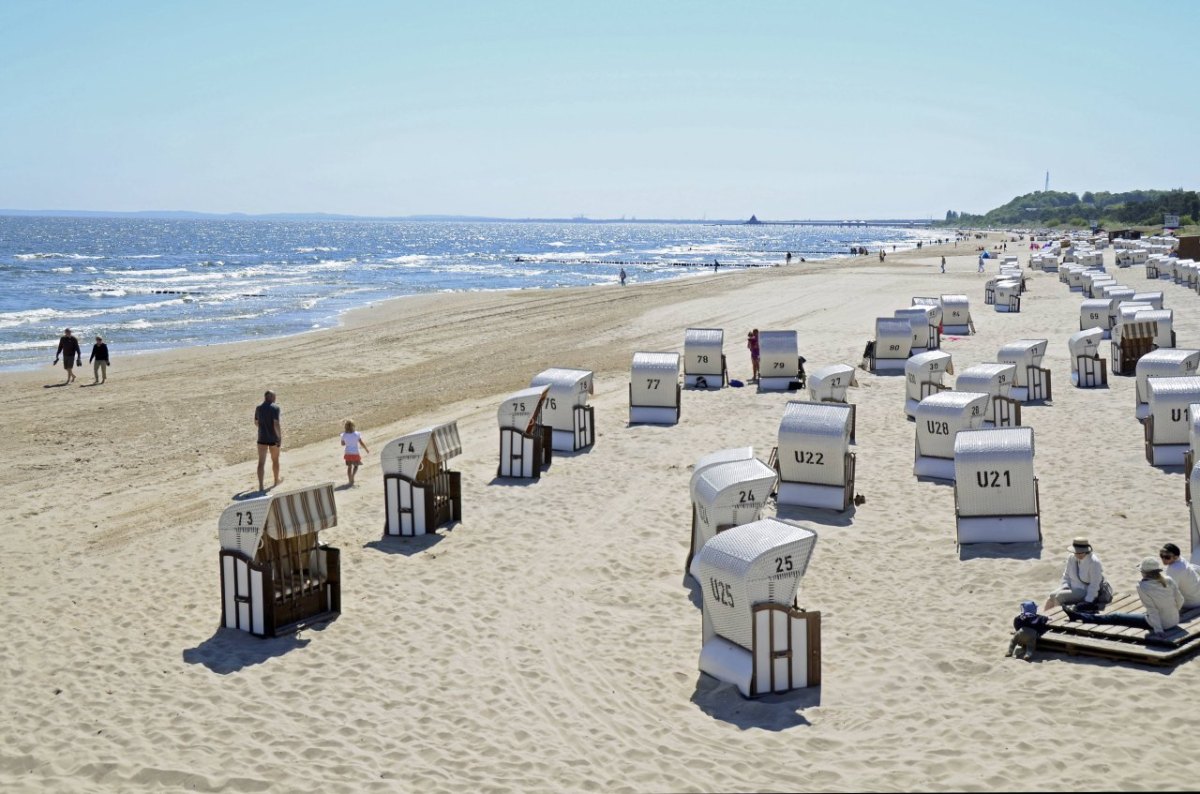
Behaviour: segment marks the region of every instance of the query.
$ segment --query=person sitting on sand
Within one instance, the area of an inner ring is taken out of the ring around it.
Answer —
[[[1165,574],[1171,578],[1179,588],[1184,598],[1183,610],[1188,610],[1200,607],[1200,568],[1182,559],[1179,547],[1172,543],[1167,543],[1160,549],[1159,557],[1163,564]]]
[[[1047,631],[1049,624],[1049,617],[1038,613],[1035,601],[1027,600],[1021,603],[1021,613],[1016,616],[1013,621],[1014,633],[1005,656],[1011,657],[1020,655],[1025,661],[1032,661],[1039,637]],[[1022,651],[1019,655],[1018,648]]]
[[[1080,610],[1093,612],[1111,601],[1111,589],[1105,584],[1102,564],[1098,556],[1094,554],[1090,543],[1086,537],[1076,537],[1068,548],[1072,553],[1065,564],[1060,587],[1049,596],[1043,609],[1049,610],[1055,606],[1078,605]]]
[[[1145,557],[1139,567],[1142,577],[1137,586],[1137,591],[1146,613],[1130,613],[1114,612],[1100,615],[1086,614],[1071,606],[1063,607],[1069,619],[1104,625],[1119,625],[1149,630],[1148,639],[1161,639],[1167,631],[1177,626],[1180,621],[1180,612],[1184,601],[1178,585],[1169,577],[1164,574],[1160,560],[1154,557]]]

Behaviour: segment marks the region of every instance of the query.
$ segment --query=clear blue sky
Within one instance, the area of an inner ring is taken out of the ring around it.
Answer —
[[[1052,188],[1077,191],[1198,186],[1200,109],[1196,89],[1200,2],[922,2],[522,2],[176,2],[0,0],[0,208],[348,213],[390,215],[436,213],[526,216],[796,218],[943,215],[947,209],[983,211],[1039,187],[1048,168]]]

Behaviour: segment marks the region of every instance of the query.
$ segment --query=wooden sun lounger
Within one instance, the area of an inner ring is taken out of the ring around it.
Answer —
[[[1037,648],[1064,652],[1070,655],[1089,655],[1123,661],[1133,661],[1150,665],[1172,665],[1200,651],[1200,610],[1191,610],[1185,614],[1179,626],[1168,632],[1169,639],[1155,643],[1147,642],[1145,630],[1124,626],[1089,623],[1085,620],[1069,621],[1065,612],[1057,607],[1046,614],[1050,619],[1049,629],[1039,640]],[[1118,612],[1137,613],[1143,611],[1141,602],[1136,594],[1118,594],[1103,612]]]

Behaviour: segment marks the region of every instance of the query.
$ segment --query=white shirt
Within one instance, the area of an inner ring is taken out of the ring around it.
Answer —
[[[1183,597],[1178,587],[1170,577],[1165,577],[1163,581],[1142,579],[1137,586],[1138,594],[1146,610],[1146,616],[1154,632],[1160,632],[1178,625],[1180,618],[1180,609],[1183,603]]]
[[[1096,554],[1090,553],[1080,561],[1073,554],[1066,562],[1062,581],[1063,585],[1073,590],[1085,590],[1084,601],[1094,602],[1099,593],[1100,586],[1104,579],[1101,561]]]
[[[342,442],[345,447],[345,454],[355,455],[359,453],[359,445],[361,434],[357,431],[345,432],[341,435]]]
[[[1184,598],[1184,607],[1189,609],[1200,605],[1200,570],[1182,559],[1177,559],[1167,566],[1164,571],[1177,585]]]

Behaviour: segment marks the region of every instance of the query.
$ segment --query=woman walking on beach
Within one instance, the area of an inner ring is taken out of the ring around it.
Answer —
[[[103,340],[101,336],[97,335],[90,354],[89,360],[93,365],[93,370],[94,378],[93,385],[106,382],[107,369],[109,362],[109,356],[107,344]]]
[[[360,445],[362,450],[369,453],[369,448],[359,432],[355,428],[355,423],[351,420],[346,420],[344,424],[344,431],[341,435],[341,444],[345,449],[343,458],[347,469],[348,487],[353,487],[356,474],[361,462]]]
[[[759,343],[759,332],[756,328],[747,334],[747,346],[750,352],[752,367],[752,376],[751,380],[758,381],[759,377],[760,348]]]
[[[75,366],[82,366],[81,351],[78,340],[73,336],[70,328],[66,328],[59,342],[54,362],[57,366],[61,356],[67,376],[65,384],[69,384],[75,380],[73,370]]]

